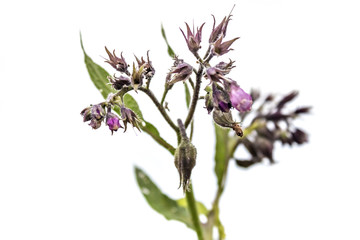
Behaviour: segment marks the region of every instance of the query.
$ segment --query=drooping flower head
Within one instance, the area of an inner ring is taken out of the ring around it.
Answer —
[[[91,115],[92,119],[101,120],[105,117],[106,112],[104,108],[103,108],[101,104],[96,104],[98,105],[93,105],[91,109]]]
[[[123,128],[122,127],[119,121],[120,120],[118,116],[116,114],[109,112],[108,112],[106,116],[106,126],[107,124],[113,135],[113,132],[118,130],[119,128]]]
[[[197,28],[197,31],[195,35],[195,30],[193,26],[193,31],[191,31],[187,23],[185,23],[187,28],[187,35],[186,37],[181,27],[180,29],[184,37],[190,51],[195,54],[201,47],[200,44],[201,43],[202,29],[205,23],[202,24],[200,28],[201,29]]]
[[[222,81],[219,81],[224,79],[224,74],[227,72],[216,67],[210,67],[206,69],[206,73],[205,77],[211,81],[212,82],[217,82],[217,83],[221,82]]]
[[[83,109],[80,114],[83,116],[83,122],[85,122],[90,121],[92,116],[91,113],[91,108],[93,107],[88,107],[84,109]]]
[[[105,49],[109,57],[109,60],[104,61],[110,64],[110,65],[118,71],[119,71],[128,75],[130,75],[129,71],[127,70],[128,66],[128,65],[125,60],[121,52],[121,58],[117,57],[115,54],[115,50],[113,51],[113,55],[105,46]]]
[[[228,90],[230,98],[231,103],[234,108],[241,112],[246,112],[251,110],[252,104],[253,102],[250,94],[246,93],[236,82],[236,81],[231,80],[231,82],[230,83],[226,82],[226,87]]]

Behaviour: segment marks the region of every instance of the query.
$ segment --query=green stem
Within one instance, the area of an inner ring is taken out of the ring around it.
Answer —
[[[193,191],[192,185],[191,183],[190,190],[191,191],[187,191],[186,194],[186,198],[188,206],[188,208],[190,212],[194,226],[196,232],[198,237],[198,240],[204,240],[202,230],[196,205],[196,202]]]
[[[204,68],[202,64],[201,66],[200,64],[199,69],[197,72],[196,79],[196,85],[194,90],[191,104],[187,117],[185,121],[185,128],[187,128],[191,122],[195,111],[199,96],[199,93],[201,84],[201,80]]]
[[[165,86],[165,90],[164,90],[162,98],[160,103],[161,105],[162,106],[163,106],[166,96],[169,90],[169,87],[167,86]]]

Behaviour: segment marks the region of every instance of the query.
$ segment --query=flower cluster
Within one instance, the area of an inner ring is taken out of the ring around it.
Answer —
[[[124,105],[117,105],[121,107],[120,108],[121,118],[116,114],[112,112],[112,108],[115,104],[108,102],[104,102],[99,104],[90,106],[82,110],[80,114],[83,116],[83,122],[91,121],[89,125],[94,129],[98,129],[101,125],[103,121],[109,128],[112,134],[120,128],[123,128],[120,123],[120,119],[122,121],[125,127],[124,133],[127,129],[127,123],[130,123],[134,127],[135,127],[140,131],[139,125],[140,121],[136,114],[130,109],[125,107]]]
[[[278,100],[272,95],[268,95],[258,106],[255,112],[256,113],[252,120],[252,124],[256,122],[257,126],[256,131],[241,140],[242,143],[251,156],[250,159],[236,159],[237,165],[241,167],[248,167],[260,162],[266,158],[272,163],[274,163],[273,152],[276,142],[281,142],[283,146],[288,143],[289,147],[295,143],[300,145],[306,143],[308,140],[308,136],[306,132],[295,126],[294,120],[300,116],[309,113],[311,107],[302,107],[292,110],[286,110],[285,108],[286,104],[292,101],[298,94],[298,92],[293,91]],[[260,92],[256,91],[252,91],[253,100],[257,102],[260,98]],[[241,117],[244,120],[248,115],[243,113]]]

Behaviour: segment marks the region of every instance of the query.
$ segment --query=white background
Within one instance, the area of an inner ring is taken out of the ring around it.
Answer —
[[[82,32],[85,48],[92,59],[114,74],[114,70],[103,62],[104,46],[123,52],[128,62],[133,62],[133,54],[144,56],[148,48],[156,71],[152,84],[155,94],[160,98],[166,73],[171,64],[160,31],[160,23],[164,24],[170,44],[187,62],[194,63],[194,58],[187,51],[185,42],[178,28],[185,26],[184,21],[198,25],[205,21],[203,36],[205,48],[212,23],[211,13],[219,20],[228,14],[235,1],[132,1],[58,1],[1,1],[0,6],[0,62],[1,70],[0,105],[0,239],[196,239],[196,235],[181,223],[166,220],[147,205],[136,184],[133,172],[133,165],[141,166],[166,194],[174,198],[182,198],[182,191],[177,189],[178,176],[171,156],[145,134],[129,129],[126,133],[118,132],[112,136],[105,126],[95,132],[81,120],[80,111],[89,104],[102,101],[102,97],[90,81],[84,63],[79,41],[79,31]],[[318,1],[243,0],[237,2],[228,30],[227,38],[242,37],[232,45],[235,49],[229,56],[236,61],[237,68],[233,70],[232,77],[247,91],[256,87],[265,92],[286,93],[294,89],[300,90],[300,96],[292,106],[314,105],[312,114],[299,120],[297,124],[310,132],[310,143],[293,149],[277,146],[275,153],[276,165],[263,164],[245,171],[231,164],[227,187],[221,202],[221,216],[228,239],[360,239],[359,173],[360,167],[358,149],[359,130],[358,89],[360,56],[359,7],[356,1]],[[198,150],[198,162],[192,174],[196,197],[209,207],[216,191],[213,159],[214,133],[210,117],[200,106],[196,114],[194,143]],[[175,136],[143,94],[139,93],[136,97],[147,120],[158,125],[163,137],[175,145]],[[183,89],[180,83],[172,91],[169,100],[173,119],[184,116]]]

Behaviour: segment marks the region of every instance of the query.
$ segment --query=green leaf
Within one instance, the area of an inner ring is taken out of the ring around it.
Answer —
[[[111,85],[108,84],[109,82],[107,78],[110,75],[103,68],[94,62],[93,61],[86,53],[83,45],[81,33],[80,35],[80,39],[81,47],[83,51],[84,55],[84,61],[86,65],[86,67],[92,81],[96,87],[100,92],[105,99],[106,99],[109,93],[114,92],[114,91],[111,86]]]
[[[207,209],[203,203],[197,201],[196,204],[197,211],[199,215],[204,214],[206,217],[209,212],[209,210]],[[188,203],[187,202],[186,198],[180,198],[182,199],[178,199],[177,202],[180,206],[187,208]]]
[[[145,125],[141,125],[141,129],[148,134],[157,142],[165,148],[166,148],[173,156],[175,152],[175,148],[164,140],[160,135],[160,134],[156,127],[150,123],[146,121],[144,121]]]
[[[185,96],[187,108],[189,108],[190,104],[191,96],[190,97],[190,92],[188,86],[186,82],[184,82],[185,94]]]
[[[129,94],[128,93],[124,95],[123,100],[124,103],[127,108],[129,108],[134,111],[139,118],[143,121],[144,121],[144,119],[141,111],[138,104],[134,98]]]
[[[164,28],[163,29],[163,25],[161,25],[161,32],[164,39],[167,45],[168,49],[167,48],[168,54],[171,58],[174,58],[175,56],[175,54],[173,50],[170,46],[167,39]]]
[[[218,187],[222,186],[221,185],[222,180],[225,168],[225,165],[229,154],[228,149],[229,133],[229,129],[226,129],[221,127],[216,124],[214,124],[215,128],[216,139],[215,154],[215,171],[218,181]]]
[[[164,216],[168,220],[176,220],[182,222],[188,226],[189,228],[194,229],[191,217],[189,212],[186,208],[182,206],[176,201],[170,198],[166,195],[161,192],[161,191],[145,173],[139,168],[135,166],[135,173],[138,185],[143,195],[150,206],[156,211]]]

